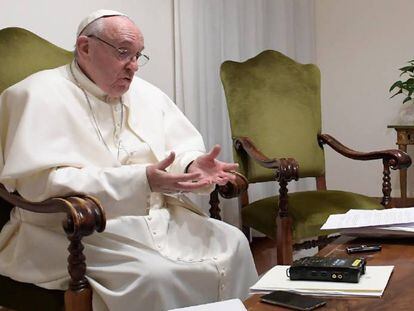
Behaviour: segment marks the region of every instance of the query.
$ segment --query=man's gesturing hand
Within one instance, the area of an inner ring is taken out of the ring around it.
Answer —
[[[200,182],[212,183],[216,183],[220,185],[224,185],[230,180],[234,181],[236,179],[235,175],[230,172],[238,169],[238,164],[234,163],[228,163],[222,162],[216,159],[222,149],[219,145],[215,145],[210,152],[206,154],[201,156],[194,160],[188,169],[188,173],[195,173],[199,174],[199,178]]]
[[[169,173],[164,170],[172,164],[175,158],[175,153],[171,152],[169,156],[156,164],[148,166],[146,169],[147,178],[151,189],[154,192],[168,193],[187,192],[201,188],[209,184],[209,180],[201,178],[202,174],[198,172],[191,173],[175,174]]]

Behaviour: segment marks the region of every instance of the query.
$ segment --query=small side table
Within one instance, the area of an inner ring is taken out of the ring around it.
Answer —
[[[387,128],[394,128],[397,133],[397,143],[399,150],[406,152],[407,150],[407,145],[414,145],[414,125],[388,125]],[[407,169],[400,169],[400,178],[401,198],[404,203],[407,201]]]

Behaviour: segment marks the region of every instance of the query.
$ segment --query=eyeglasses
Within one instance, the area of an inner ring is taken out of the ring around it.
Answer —
[[[117,58],[121,61],[131,61],[135,57],[137,61],[138,66],[142,67],[143,66],[149,61],[149,57],[146,55],[140,53],[142,52],[133,53],[128,50],[128,49],[120,47],[121,48],[119,48],[100,38],[94,35],[88,35],[87,37],[95,38],[96,39],[102,42],[116,50],[117,54],[116,52]]]

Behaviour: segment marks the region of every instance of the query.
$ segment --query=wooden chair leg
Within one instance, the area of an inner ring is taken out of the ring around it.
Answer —
[[[292,226],[292,222],[291,218],[287,216],[283,217],[277,216],[276,222],[277,228],[276,238],[277,258],[277,264],[282,265],[288,265],[292,264],[293,260],[293,249]]]
[[[92,311],[92,292],[91,288],[83,288],[82,290],[76,291],[70,290],[70,289],[66,291],[64,296],[65,304],[65,311]]]
[[[69,284],[69,289],[65,293],[64,299],[65,301],[65,311],[92,311],[92,291],[89,283],[85,276],[86,268],[85,257],[83,253],[84,248],[81,241],[82,237],[79,235],[68,236],[70,243],[68,249],[70,254],[68,258],[68,271],[71,277]]]
[[[251,242],[252,242],[251,230],[250,227],[242,225],[242,231],[250,243]]]
[[[210,211],[210,217],[218,220],[222,220],[220,213],[221,211],[219,207],[220,202],[219,197],[219,193],[218,186],[216,186],[216,187],[212,193],[210,193],[210,198],[209,202],[210,206],[209,213]]]
[[[322,236],[318,236],[317,242],[318,246],[318,251],[320,251],[329,243],[325,242],[328,240],[328,236],[326,235]]]
[[[385,208],[391,208],[391,181],[390,166],[388,162],[384,161],[383,162],[383,182],[382,187],[383,197],[381,203]]]
[[[279,208],[278,213],[276,217],[276,236],[277,258],[277,264],[288,265],[292,264],[293,260],[293,248],[292,225],[292,220],[288,212],[288,190],[287,188],[288,180],[280,177],[279,186]],[[291,159],[285,160],[290,163]]]

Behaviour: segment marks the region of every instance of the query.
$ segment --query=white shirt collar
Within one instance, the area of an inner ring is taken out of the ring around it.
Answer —
[[[71,71],[73,74],[76,81],[74,82],[78,82],[80,87],[100,100],[105,102],[108,103],[112,103],[108,101],[108,95],[91,80],[89,79],[81,69],[78,64],[76,60],[72,60],[74,61],[70,64],[72,70]],[[119,99],[111,102],[114,103],[119,103]],[[125,100],[123,101],[125,105],[125,106],[129,106],[125,103]],[[124,95],[123,99],[126,99]]]

